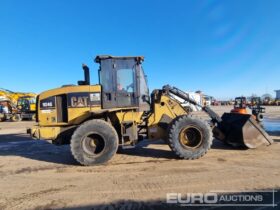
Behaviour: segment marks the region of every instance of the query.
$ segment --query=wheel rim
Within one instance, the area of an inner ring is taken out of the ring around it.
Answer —
[[[94,133],[90,133],[83,137],[82,142],[81,140],[81,145],[84,152],[88,155],[93,156],[97,156],[101,155],[104,151],[105,147],[105,142],[103,137],[99,135]]]
[[[19,117],[16,113],[16,115],[13,115],[12,118],[13,121],[19,121]]]
[[[199,147],[202,143],[203,136],[200,130],[195,126],[190,126],[183,128],[180,133],[179,138],[181,145],[186,148],[195,148]]]

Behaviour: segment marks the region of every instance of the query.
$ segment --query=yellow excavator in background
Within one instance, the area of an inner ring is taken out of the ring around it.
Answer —
[[[36,112],[36,94],[32,93],[15,92],[2,88],[0,88],[0,119],[2,121],[6,120],[19,121],[23,119],[35,120]]]

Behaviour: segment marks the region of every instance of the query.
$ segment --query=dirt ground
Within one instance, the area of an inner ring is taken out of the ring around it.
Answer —
[[[196,160],[178,160],[162,141],[143,141],[137,148],[118,152],[108,164],[94,167],[86,167],[78,165],[72,157],[68,145],[60,146],[55,146],[46,141],[40,141],[32,140],[26,133],[26,128],[32,126],[34,122],[0,122],[0,209],[55,209],[64,208],[69,209],[82,208],[86,209],[95,208],[112,209],[120,206],[124,209],[130,209],[135,207],[145,209],[148,203],[164,202],[166,198],[166,193],[174,192],[185,194],[189,192],[207,192],[215,190],[235,190],[240,191],[245,190],[280,189],[280,129],[276,130],[280,125],[280,107],[267,107],[266,119],[273,121],[270,133],[275,142],[272,146],[253,150],[246,150],[234,149],[214,140],[212,148],[203,158]],[[213,107],[220,114],[231,109],[231,107]],[[265,126],[266,130],[270,129],[269,125]],[[196,114],[205,117],[201,112]]]

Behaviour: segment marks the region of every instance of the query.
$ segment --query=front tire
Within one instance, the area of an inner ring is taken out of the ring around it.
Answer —
[[[110,124],[103,120],[98,119],[94,119],[86,122],[77,128],[72,136],[71,141],[71,152],[74,157],[80,164],[85,165],[95,165],[102,164],[110,160],[115,154],[118,148],[118,135],[115,129]]]
[[[183,159],[197,159],[205,155],[210,148],[212,144],[212,132],[209,125],[204,121],[195,117],[191,116],[184,115],[178,117],[172,121],[169,132],[169,136],[168,141],[170,147],[175,154],[179,157]]]

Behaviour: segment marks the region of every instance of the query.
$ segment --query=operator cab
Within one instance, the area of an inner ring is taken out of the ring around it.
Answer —
[[[135,107],[139,109],[139,111],[146,111],[150,110],[149,99],[149,92],[146,77],[143,70],[141,64],[144,60],[144,57],[140,56],[130,57],[119,57],[104,55],[106,56],[98,56],[95,58],[95,62],[100,64],[99,73],[99,83],[102,88],[102,109],[116,108],[131,107]]]
[[[249,105],[259,107],[261,104],[261,98],[259,97],[252,97],[251,100],[251,104]]]
[[[246,98],[244,97],[236,97],[235,99],[234,108],[237,109],[246,109],[246,105],[247,107],[246,102]]]
[[[36,103],[36,99],[34,97],[26,96],[22,96],[24,97],[20,97],[17,102],[17,107],[21,109],[23,110],[21,111],[29,111],[30,109],[31,104],[35,104]]]

